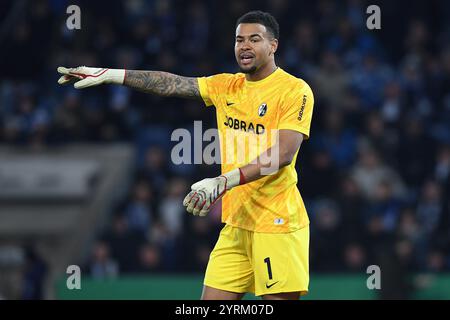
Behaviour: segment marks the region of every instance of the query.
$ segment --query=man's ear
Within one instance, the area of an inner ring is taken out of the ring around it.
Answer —
[[[277,51],[278,45],[278,39],[273,38],[275,39],[271,40],[271,54],[273,54]]]

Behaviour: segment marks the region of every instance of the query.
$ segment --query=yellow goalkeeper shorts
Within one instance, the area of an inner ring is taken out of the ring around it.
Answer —
[[[214,288],[232,292],[241,293],[249,292],[259,296],[267,294],[290,292],[300,292],[302,296],[307,293],[309,282],[309,226],[290,233],[258,233],[235,227],[229,225],[225,225],[213,250],[210,255],[204,281],[204,285]]]

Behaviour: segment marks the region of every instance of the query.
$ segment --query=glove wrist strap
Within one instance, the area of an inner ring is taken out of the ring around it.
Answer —
[[[241,184],[241,172],[239,168],[238,168],[221,175],[224,176],[227,180],[227,182],[226,189],[229,190],[232,188]]]
[[[122,85],[124,82],[126,70],[124,69],[109,69],[106,74],[107,79],[106,80],[107,83],[114,84]]]

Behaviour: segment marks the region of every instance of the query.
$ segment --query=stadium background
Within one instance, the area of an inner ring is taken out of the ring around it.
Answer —
[[[80,91],[57,85],[57,66],[90,66],[168,71],[192,77],[237,71],[233,53],[235,21],[242,14],[254,8],[269,11],[279,20],[281,32],[277,63],[287,71],[308,81],[316,95],[311,139],[302,145],[297,165],[300,189],[311,218],[311,299],[450,298],[450,3],[446,1],[296,1],[278,0],[256,1],[63,1],[14,1],[0,2],[0,297],[6,299],[149,298],[154,299],[199,298],[206,261],[221,228],[219,207],[202,219],[189,216],[180,203],[192,182],[219,173],[219,166],[195,165],[176,166],[170,162],[171,132],[178,127],[192,130],[194,120],[201,120],[204,129],[215,127],[215,110],[203,108],[200,102],[150,96],[121,87],[105,86]],[[382,274],[382,290],[371,291],[366,288],[366,267],[379,264]],[[82,290],[66,289],[67,265],[80,265],[82,272]],[[81,30],[66,29],[66,8],[73,3],[81,7]],[[366,29],[366,7],[377,3],[381,9],[381,30]]]

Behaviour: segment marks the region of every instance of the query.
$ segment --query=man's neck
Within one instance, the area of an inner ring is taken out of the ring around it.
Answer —
[[[263,79],[275,72],[278,67],[276,66],[275,61],[271,61],[271,62],[261,67],[253,73],[251,74],[246,74],[246,80],[249,81],[258,81]]]

